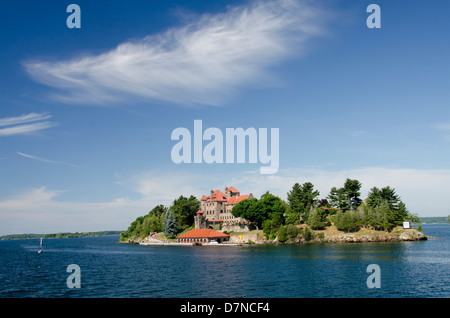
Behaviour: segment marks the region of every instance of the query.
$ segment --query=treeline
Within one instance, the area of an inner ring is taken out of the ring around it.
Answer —
[[[313,230],[321,230],[333,223],[338,229],[347,232],[358,231],[361,227],[389,231],[396,226],[401,225],[403,221],[408,220],[414,223],[419,223],[420,221],[417,215],[410,214],[405,205],[396,193],[394,189],[388,186],[380,189],[373,186],[364,201],[361,197],[361,182],[347,178],[343,186],[339,188],[333,187],[325,199],[319,199],[320,193],[311,182],[307,182],[302,185],[296,183],[288,193],[286,201],[274,195],[267,192],[258,199],[243,200],[233,207],[232,212],[234,216],[244,218],[251,222],[258,228],[262,229],[267,238],[274,238],[278,235],[287,238],[295,234],[296,225],[304,224]],[[303,233],[302,236],[309,236],[309,233]]]
[[[147,215],[136,218],[131,224],[127,230],[121,233],[120,238],[121,241],[126,241],[131,238],[143,238],[155,232],[163,232],[167,238],[173,238],[178,234],[192,227],[194,223],[194,217],[200,206],[200,201],[191,195],[189,198],[182,196],[172,202],[174,203],[170,207],[166,207],[163,205],[159,205],[152,209]]]
[[[66,232],[47,234],[33,234],[35,233],[27,234],[15,234],[0,236],[0,240],[25,239],[37,239],[41,238],[45,239],[62,238],[87,237],[94,236],[98,236],[117,235],[121,233],[121,231],[99,231],[95,232],[80,232],[82,233],[76,232],[74,233]]]
[[[422,223],[429,223],[427,224],[434,223],[450,223],[450,215],[446,217],[420,217],[420,219]]]

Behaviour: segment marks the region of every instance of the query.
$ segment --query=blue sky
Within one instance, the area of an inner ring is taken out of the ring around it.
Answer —
[[[243,193],[263,194],[267,189],[283,198],[295,182],[313,182],[324,199],[332,186],[340,187],[348,176],[363,182],[363,197],[372,186],[393,186],[411,212],[424,216],[445,216],[449,214],[446,200],[450,183],[449,147],[450,143],[450,83],[449,3],[442,1],[164,1],[81,1],[7,1],[2,4],[3,17],[0,22],[0,234],[125,229],[131,221],[160,203],[167,204],[180,195],[201,196],[211,190],[233,185]],[[204,128],[280,128],[280,170],[274,175],[259,175],[260,164],[174,164],[170,156],[172,147],[171,132],[179,126],[192,130],[195,119],[202,120]],[[375,2],[381,7],[381,29],[368,29],[366,7]],[[81,29],[68,29],[66,8],[73,2],[81,7]]]

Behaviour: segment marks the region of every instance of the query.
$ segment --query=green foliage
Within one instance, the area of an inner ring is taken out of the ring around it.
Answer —
[[[325,228],[325,224],[323,221],[323,217],[319,212],[319,210],[323,211],[323,210],[316,208],[311,208],[311,212],[309,213],[308,224],[312,229],[317,230],[321,230]]]
[[[415,222],[411,220],[414,223],[450,223],[450,215],[447,217],[420,217],[420,218],[416,215],[415,215],[419,220]]]
[[[348,211],[344,212],[340,210],[339,210],[336,215],[335,221],[335,225],[339,231],[340,230],[347,232],[353,232],[358,230],[360,222],[357,211]]]
[[[264,221],[268,220],[272,220],[276,219],[280,224],[284,224],[284,215],[286,210],[286,206],[282,200],[278,197],[267,192],[263,195],[262,195],[260,200],[256,199],[256,198],[244,200],[240,202],[234,206],[231,213],[236,217],[241,217],[255,224],[258,228],[262,227]]]
[[[158,205],[151,210],[147,215],[138,217],[135,221],[132,222],[128,229],[120,234],[120,241],[125,241],[131,238],[136,238],[140,237],[142,238],[147,236],[153,232],[163,232],[163,224],[164,216],[167,210],[166,206]]]
[[[288,225],[280,226],[277,233],[277,237],[279,242],[283,243],[289,241],[295,241],[300,233],[300,229],[295,226],[290,224],[291,225]]]
[[[178,225],[174,214],[170,208],[165,214],[163,225],[163,229],[165,237],[171,238],[175,237],[178,232]]]
[[[423,230],[421,224],[419,224],[419,227],[418,225],[417,230],[423,233]]]
[[[298,213],[294,212],[288,212],[288,215],[286,219],[285,220],[285,224],[289,224],[296,225],[300,224],[300,215]]]
[[[341,209],[342,211],[355,210],[360,205],[362,201],[360,198],[360,191],[362,184],[358,180],[354,180],[347,178],[345,182],[343,187],[338,189],[334,186],[330,191],[330,193],[327,198],[330,205],[337,208]]]
[[[301,235],[305,241],[309,241],[314,237],[314,233],[310,231],[311,230],[307,227],[306,227],[302,230]]]
[[[286,242],[288,239],[286,226],[283,226],[278,229],[278,241],[282,243]]]
[[[174,200],[172,205],[170,209],[173,213],[176,219],[177,225],[180,230],[183,230],[190,227],[194,224],[194,217],[199,209],[200,205],[200,201],[191,195],[189,198],[183,197],[185,196],[180,196],[178,199]]]
[[[260,203],[258,199],[252,198],[253,199],[242,200],[232,208],[232,214],[236,217],[241,217],[255,224],[259,228],[265,220],[269,219],[268,215],[263,215],[261,210],[260,214]]]
[[[403,221],[411,218],[415,216],[410,215],[405,205],[401,200],[399,196],[395,193],[395,189],[388,186],[380,189],[373,187],[370,191],[366,200],[366,203],[370,208],[375,209],[379,208],[385,204],[387,204],[387,208],[385,206],[381,212],[381,222],[384,223],[383,228],[401,225]]]
[[[316,207],[319,201],[317,198],[320,193],[318,190],[314,190],[314,186],[311,182],[307,182],[302,185],[295,183],[291,191],[287,193],[287,199],[289,210],[289,214],[291,214],[295,217],[299,216],[303,218],[303,220],[307,220],[311,207]],[[293,222],[289,215],[288,218],[292,224]]]

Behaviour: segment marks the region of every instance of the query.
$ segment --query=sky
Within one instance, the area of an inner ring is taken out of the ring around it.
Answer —
[[[291,0],[257,1],[83,1],[8,1],[2,2],[0,25],[0,234],[76,232],[126,229],[136,217],[144,215],[158,204],[170,205],[179,195],[200,197],[211,190],[234,186],[243,194],[252,193],[257,197],[268,191],[284,199],[294,183],[312,182],[325,199],[331,188],[343,186],[346,178],[360,180],[363,200],[372,187],[392,186],[411,212],[420,216],[446,216],[450,214],[447,201],[450,185],[450,42],[448,36],[450,2],[437,0],[423,1],[346,0],[330,1]],[[178,141],[170,138],[176,128],[188,129],[194,141],[194,120],[201,120],[203,129],[213,128],[225,134],[227,128],[279,129],[279,167],[275,174],[260,174],[261,162],[227,163],[175,163],[170,154]],[[373,3],[380,5],[381,28],[369,28],[367,7]],[[80,7],[80,28],[69,28],[67,7],[74,2]]]

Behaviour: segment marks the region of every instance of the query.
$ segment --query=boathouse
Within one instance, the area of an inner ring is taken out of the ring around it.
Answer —
[[[216,231],[212,229],[194,229],[181,235],[177,236],[177,242],[182,243],[209,243],[214,242],[221,243],[229,240],[229,235]]]

